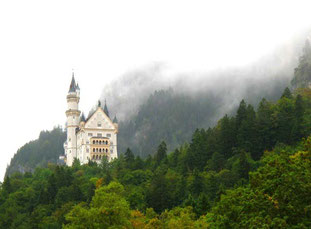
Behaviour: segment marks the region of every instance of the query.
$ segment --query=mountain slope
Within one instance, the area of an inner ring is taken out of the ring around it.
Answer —
[[[6,178],[0,188],[0,222],[0,228],[97,228],[99,224],[103,227],[152,228],[245,228],[251,227],[294,228],[309,228],[311,224],[310,218],[311,174],[310,158],[311,146],[311,137],[301,143],[300,139],[311,134],[311,89],[305,89],[294,95],[286,88],[280,99],[274,103],[262,100],[256,112],[253,108],[242,100],[237,111],[232,117],[224,116],[214,128],[195,130],[191,140],[168,154],[165,141],[158,145],[155,155],[144,160],[136,156],[129,150],[111,163],[104,158],[99,166],[94,161],[82,166],[76,161],[72,167],[51,165],[47,168],[37,168],[33,173],[15,174]]]
[[[33,171],[37,167],[45,167],[49,162],[53,163],[57,162],[59,156],[64,154],[63,144],[66,138],[66,133],[62,129],[58,127],[53,129],[52,131],[42,131],[40,134],[38,139],[30,142],[21,147],[13,157],[6,171],[6,175],[9,175],[17,171],[24,172],[29,171]]]

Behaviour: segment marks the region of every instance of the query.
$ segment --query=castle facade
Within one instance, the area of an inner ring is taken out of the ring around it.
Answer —
[[[88,163],[89,160],[99,163],[103,157],[107,157],[109,161],[118,157],[117,150],[117,143],[118,125],[116,116],[113,121],[110,118],[106,102],[103,109],[99,101],[97,107],[86,119],[83,113],[79,110],[80,92],[79,86],[75,81],[74,74],[73,76],[67,96],[67,101],[68,107],[66,112],[67,120],[66,131],[67,129],[67,139],[64,145],[65,156],[62,158],[68,166],[71,166],[75,158],[79,159],[80,163],[83,164]]]

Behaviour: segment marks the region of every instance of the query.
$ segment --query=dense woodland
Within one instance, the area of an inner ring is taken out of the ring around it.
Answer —
[[[143,160],[129,149],[117,159],[110,163],[105,160],[99,165],[91,162],[87,165],[81,165],[77,159],[72,168],[50,164],[48,168],[38,168],[32,173],[18,173],[6,177],[1,187],[0,198],[0,228],[107,228],[111,226],[133,228],[171,228],[175,227],[246,228],[252,225],[272,226],[274,228],[307,228],[311,226],[311,175],[311,139],[300,141],[310,134],[311,110],[311,90],[305,89],[293,94],[286,88],[281,98],[274,104],[263,99],[256,111],[242,100],[235,116],[231,117],[224,116],[214,128],[196,130],[193,134],[191,142],[184,144],[168,154],[165,142],[159,144],[156,154]]]
[[[7,175],[0,187],[0,228],[311,228],[311,136],[311,89],[297,89],[292,92],[287,87],[280,98],[274,103],[263,98],[256,109],[242,100],[235,113],[221,118],[213,128],[197,129],[191,134],[191,140],[180,145],[173,150],[169,150],[165,141],[158,142],[156,152],[144,158],[133,149],[128,148],[118,158],[109,163],[105,157],[99,165],[91,161],[84,166],[76,159],[72,167],[63,166],[48,162],[52,158],[45,154],[62,154],[59,144],[65,139],[65,134],[58,128],[50,132],[43,132],[38,140],[25,145],[14,157],[11,164],[17,165],[19,161],[27,161],[26,157],[33,157],[33,164],[28,164],[29,170],[24,169],[19,172],[7,171]],[[43,161],[48,167],[40,166],[42,155],[46,155]],[[302,68],[302,57],[298,69],[309,68],[308,63]],[[190,105],[186,99],[181,99],[180,104]],[[177,107],[171,110],[182,117]],[[166,125],[170,125],[175,120],[168,120]],[[180,127],[181,135],[186,127]],[[155,122],[162,122],[154,117]],[[143,118],[136,121],[144,122]]]
[[[191,95],[179,92],[175,87],[174,89],[162,90],[156,91],[150,95],[147,101],[139,107],[138,113],[129,119],[119,122],[118,147],[118,151],[124,153],[127,148],[131,148],[136,155],[145,158],[150,154],[154,154],[160,141],[165,141],[170,152],[185,142],[190,141],[193,133],[198,128],[208,128],[216,125],[218,120],[223,116],[225,110],[227,110],[229,116],[234,115],[238,107],[238,103],[231,108],[233,109],[228,109],[231,105],[225,90],[221,90],[212,93],[207,91],[202,91],[191,94]],[[282,87],[284,82],[277,86],[276,82],[271,82],[275,86],[272,91],[264,89],[254,89],[252,85],[248,85],[250,91],[245,100],[257,107],[263,97],[269,98],[269,100],[274,101],[278,100],[286,86]]]

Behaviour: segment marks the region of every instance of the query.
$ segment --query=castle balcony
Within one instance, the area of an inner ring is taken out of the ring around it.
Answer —
[[[110,146],[110,142],[109,138],[105,137],[92,137],[90,140],[90,146],[91,150],[90,155],[92,160],[99,161],[106,156],[107,157],[109,158],[110,156],[110,152],[109,150]]]

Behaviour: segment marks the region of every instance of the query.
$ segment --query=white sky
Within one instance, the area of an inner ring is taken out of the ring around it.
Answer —
[[[63,125],[65,121],[66,97],[73,68],[81,89],[81,108],[87,113],[101,95],[102,88],[113,79],[130,70],[155,62],[163,62],[168,64],[172,72],[193,71],[202,71],[220,67],[244,65],[255,60],[311,24],[310,19],[311,1],[250,1],[229,0],[225,1],[197,1],[143,0],[83,1],[75,0],[31,1],[1,0],[0,5],[0,98],[1,141],[0,180],[2,180],[7,165],[17,149],[27,142],[37,138],[41,130],[50,129],[57,125]]]

